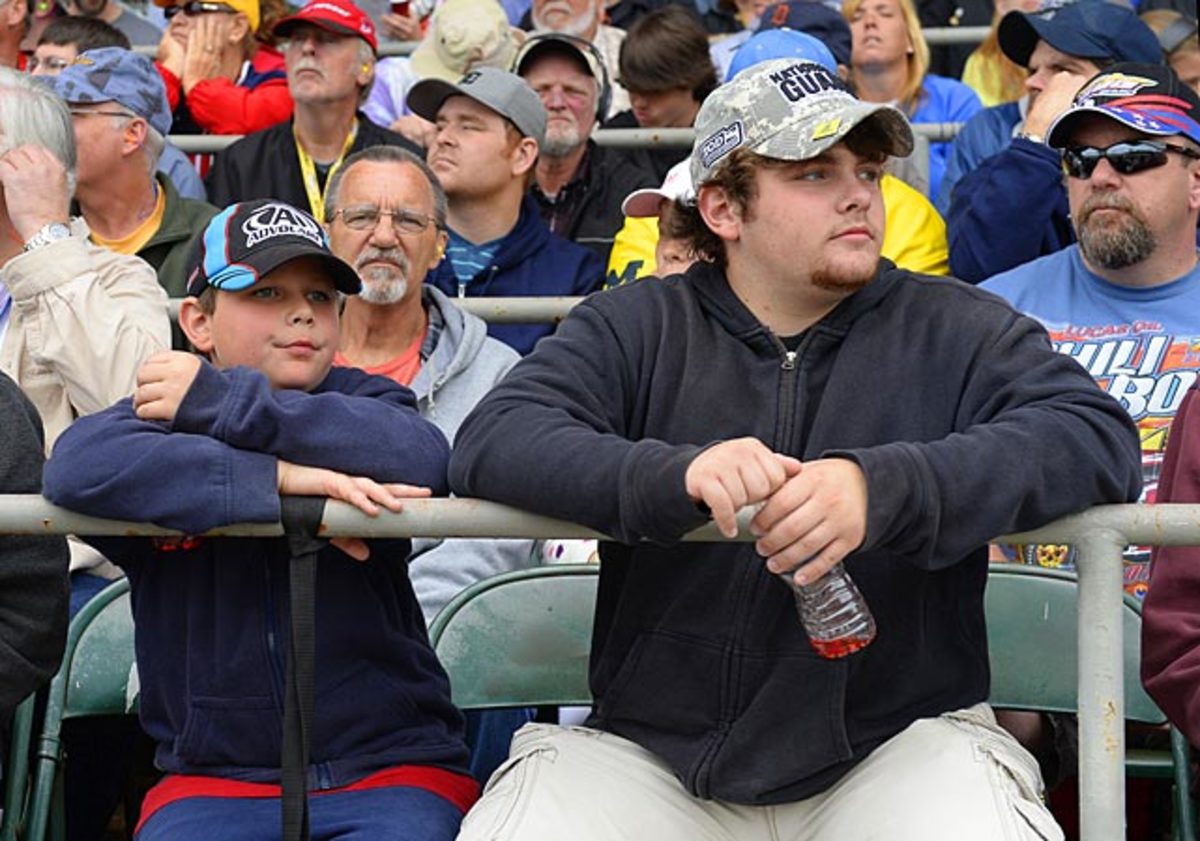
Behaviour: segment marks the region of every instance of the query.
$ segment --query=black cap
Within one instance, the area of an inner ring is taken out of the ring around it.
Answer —
[[[187,283],[187,295],[198,295],[207,287],[230,291],[240,291],[250,288],[269,272],[289,261],[303,256],[315,256],[325,263],[328,275],[338,290],[347,294],[357,294],[361,288],[361,280],[353,269],[329,250],[324,229],[308,214],[281,201],[261,199],[231,205],[212,218],[205,228],[194,253]]]

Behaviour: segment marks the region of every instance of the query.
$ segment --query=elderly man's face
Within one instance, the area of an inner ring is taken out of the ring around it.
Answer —
[[[383,305],[395,304],[411,296],[418,296],[426,274],[440,261],[447,235],[435,225],[433,190],[424,174],[414,165],[401,162],[360,161],[344,173],[338,193],[335,214],[328,223],[331,251],[354,267],[364,284],[359,298],[368,303]],[[420,218],[430,222],[419,230],[406,230],[416,227]],[[373,214],[376,224],[366,226]]]
[[[547,112],[547,122],[545,140],[541,150],[547,157],[562,157],[585,143],[595,125],[597,97],[597,84],[595,79],[581,68],[578,63],[563,55],[549,54],[536,59],[521,75],[539,96]]]
[[[372,76],[373,61],[364,59],[363,41],[357,37],[337,34],[309,24],[300,24],[291,32],[284,51],[289,91],[297,104],[314,105],[357,99],[360,89],[369,83]]]

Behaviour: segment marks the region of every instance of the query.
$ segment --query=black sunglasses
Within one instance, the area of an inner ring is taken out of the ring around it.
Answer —
[[[235,10],[221,3],[209,2],[205,0],[189,0],[185,3],[169,6],[163,9],[164,17],[169,20],[181,12],[190,17],[211,13],[217,13],[236,14]]]
[[[1107,159],[1114,169],[1122,175],[1129,175],[1166,165],[1168,152],[1173,152],[1192,159],[1200,159],[1200,152],[1185,147],[1152,140],[1118,142],[1103,149],[1089,146],[1069,146],[1062,150],[1062,166],[1067,175],[1079,179],[1089,179],[1101,159]]]

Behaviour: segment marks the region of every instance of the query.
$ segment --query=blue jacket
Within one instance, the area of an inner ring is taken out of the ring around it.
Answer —
[[[280,516],[277,459],[390,481],[424,485],[444,494],[448,446],[441,432],[417,415],[411,390],[355,369],[334,369],[312,393],[271,389],[262,373],[244,368],[219,371],[205,363],[171,424],[139,420],[129,399],[76,423],[60,438],[45,473],[44,492],[54,503],[95,516],[152,522],[193,534],[233,522],[276,522]],[[156,762],[164,771],[278,783],[286,655],[289,647],[288,548],[284,539],[192,539],[96,538],[95,545],[126,571],[131,583],[141,690],[140,711],[143,728],[157,743]],[[427,640],[424,620],[407,577],[406,540],[371,540],[371,559],[360,563],[329,546],[320,554],[317,577],[316,715],[311,740],[310,789],[340,787],[383,768],[404,764],[428,764],[466,772],[461,716],[450,702],[448,681]]]
[[[1019,103],[1011,102],[984,109],[966,122],[952,144],[935,204],[944,218],[948,214],[953,188],[963,176],[978,167],[983,160],[1001,151],[1010,144],[1015,126],[1022,122]]]
[[[913,124],[924,123],[965,122],[982,109],[978,96],[971,88],[959,81],[929,73],[923,80],[920,98],[916,108],[909,118]],[[932,199],[938,195],[951,144],[947,142],[930,143],[929,164],[929,185],[928,196]]]
[[[605,266],[594,252],[552,234],[541,218],[535,200],[525,194],[516,226],[502,240],[491,265],[467,284],[460,284],[447,257],[427,277],[426,281],[452,297],[511,296],[582,296],[598,290],[604,282]],[[507,344],[523,355],[528,353],[540,338],[553,332],[554,324],[491,324],[487,327],[489,335]]]
[[[954,191],[946,219],[951,275],[974,284],[1041,256],[1060,250],[1075,241],[1058,151],[1041,143],[1017,137],[1006,148],[979,163],[974,170],[963,175]]]

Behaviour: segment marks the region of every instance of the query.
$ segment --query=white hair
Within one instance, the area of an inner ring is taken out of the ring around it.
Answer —
[[[25,75],[6,67],[0,67],[0,155],[20,146],[30,144],[45,148],[59,160],[66,169],[69,193],[73,195],[76,181],[77,155],[71,118],[66,106],[52,91]]]

